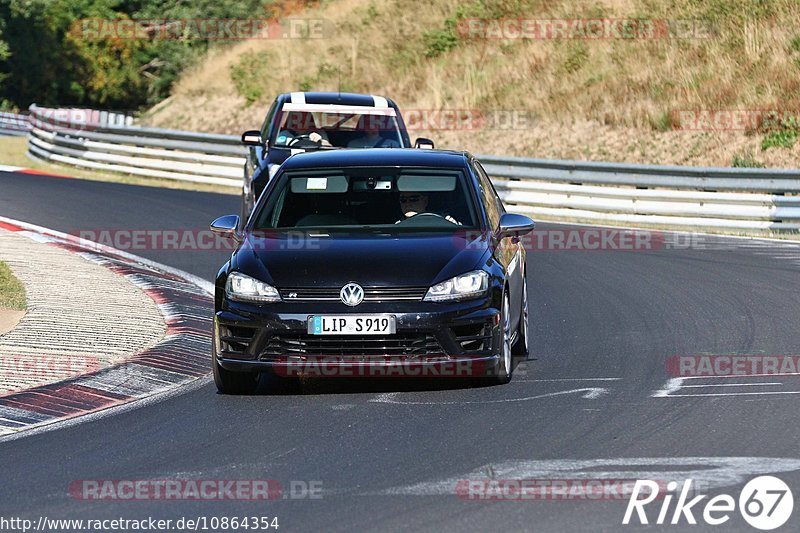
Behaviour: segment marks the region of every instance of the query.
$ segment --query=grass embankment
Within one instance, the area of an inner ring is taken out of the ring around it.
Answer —
[[[409,2],[405,0],[338,0],[326,2],[292,16],[324,19],[323,39],[269,39],[249,41],[211,52],[204,61],[182,75],[169,98],[151,110],[145,120],[156,126],[233,133],[259,126],[269,103],[276,93],[293,90],[340,90],[383,94],[395,98],[404,110],[477,109],[488,116],[495,110],[522,110],[530,120],[521,128],[411,132],[436,139],[438,147],[465,148],[475,152],[562,158],[693,165],[795,167],[800,156],[798,123],[785,122],[780,128],[759,127],[728,131],[688,131],[677,122],[681,110],[771,110],[800,113],[800,5],[791,0],[770,1],[728,0],[654,2],[650,0],[601,0],[591,1],[509,0]],[[471,39],[459,31],[470,18],[494,20],[519,17],[541,19],[646,19],[658,21],[699,20],[697,32],[680,27],[666,38],[616,39]]]

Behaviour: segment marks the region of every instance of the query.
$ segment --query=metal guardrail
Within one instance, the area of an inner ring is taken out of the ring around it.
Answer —
[[[800,170],[693,167],[553,160],[485,155],[479,157],[503,199],[512,210],[550,219],[607,224],[611,223],[772,233],[800,230]],[[30,109],[29,153],[34,157],[68,165],[154,177],[240,187],[245,150],[236,136],[200,133],[133,126],[127,117],[122,119],[90,110],[64,110],[43,108],[33,105]]]
[[[85,168],[158,178],[241,187],[245,150],[238,137],[134,126],[130,117],[90,110],[44,108],[32,104],[29,117],[31,127],[28,146],[29,154],[38,159]]]
[[[568,161],[510,157],[479,156],[486,170],[493,178],[499,193],[517,211],[550,218],[595,223],[618,223],[683,228],[721,229],[735,231],[781,232],[800,231],[800,170],[664,166],[618,163]]]
[[[0,135],[15,136],[22,136],[27,135],[31,127],[26,114],[20,114],[5,112],[0,112]]]

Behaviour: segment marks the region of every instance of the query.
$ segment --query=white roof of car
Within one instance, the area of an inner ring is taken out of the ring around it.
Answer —
[[[396,117],[396,113],[394,109],[390,107],[377,107],[331,104],[309,104],[305,103],[285,102],[282,107],[282,111],[317,112],[347,114],[373,115]]]

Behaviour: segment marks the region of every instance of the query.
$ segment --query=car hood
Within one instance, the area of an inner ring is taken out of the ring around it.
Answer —
[[[339,147],[321,148],[317,149],[313,148],[303,149],[295,149],[294,151],[288,147],[273,147],[268,150],[266,160],[268,164],[280,165],[295,153],[309,153],[321,151],[336,150],[343,149]]]
[[[347,233],[329,234],[309,232],[248,234],[233,258],[232,268],[279,287],[338,287],[352,281],[365,286],[428,286],[477,268],[490,248],[490,241],[476,231],[472,233],[463,231],[456,233]]]

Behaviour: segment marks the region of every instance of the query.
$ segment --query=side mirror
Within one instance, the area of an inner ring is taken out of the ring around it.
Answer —
[[[243,133],[241,137],[241,142],[246,145],[253,146],[262,146],[264,143],[259,130],[248,130]]]
[[[530,233],[535,228],[535,222],[528,217],[523,215],[510,213],[506,213],[501,216],[499,223],[499,228],[497,237],[500,239],[511,236],[516,237]]]
[[[434,142],[427,138],[418,137],[415,141],[414,147],[418,149],[434,149]]]
[[[239,216],[235,215],[227,215],[218,218],[213,221],[210,226],[212,233],[228,238],[233,238],[238,240],[239,234],[238,235]]]

